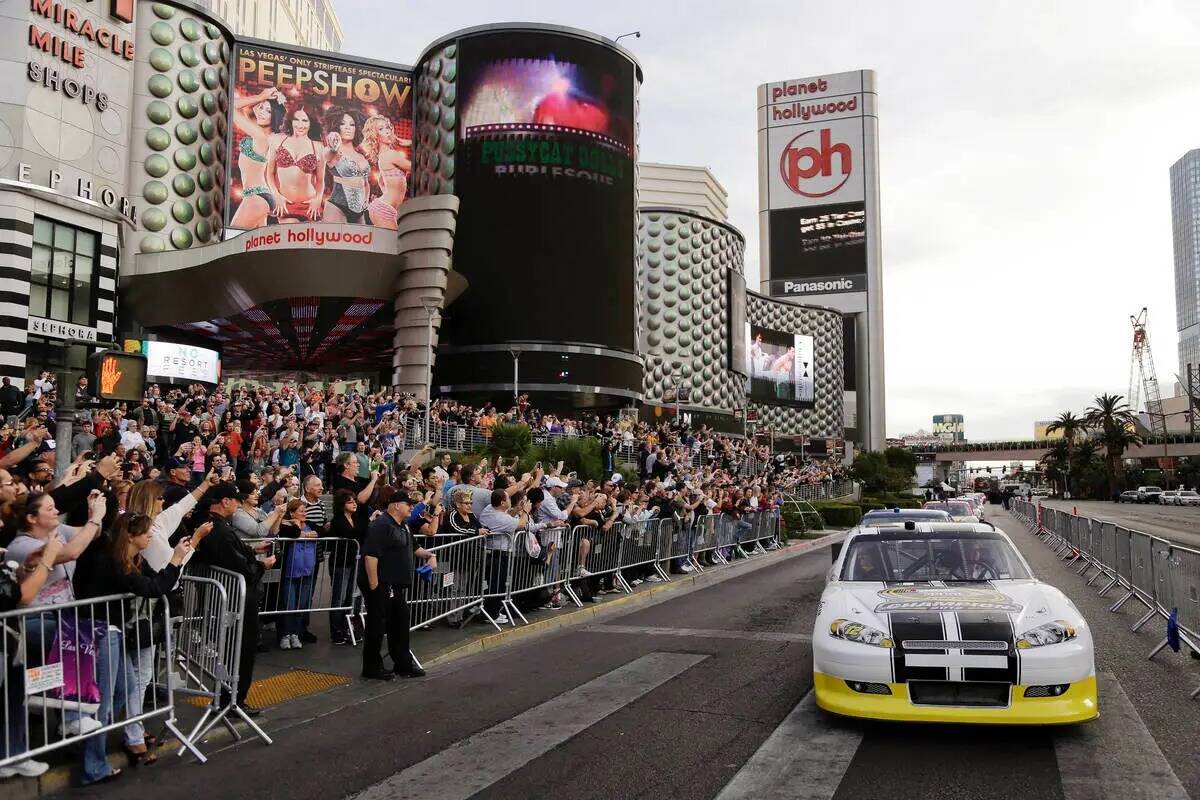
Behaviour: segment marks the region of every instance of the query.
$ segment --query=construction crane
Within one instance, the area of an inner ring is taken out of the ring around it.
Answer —
[[[1153,435],[1159,437],[1166,437],[1166,422],[1148,334],[1148,310],[1144,306],[1138,315],[1129,317],[1134,331],[1130,368],[1129,390],[1128,394],[1130,410],[1137,412],[1140,398],[1140,390],[1144,390],[1146,411],[1150,418]]]

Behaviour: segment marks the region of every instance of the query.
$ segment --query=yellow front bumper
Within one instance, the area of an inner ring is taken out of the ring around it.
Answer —
[[[1049,698],[1024,698],[1024,686],[1013,686],[1011,702],[1007,708],[989,708],[928,706],[911,704],[906,684],[889,684],[892,695],[866,694],[852,691],[843,679],[814,672],[814,684],[817,705],[824,710],[844,716],[895,721],[984,724],[1037,725],[1081,723],[1098,717],[1097,686],[1095,675],[1074,684],[1061,696]]]

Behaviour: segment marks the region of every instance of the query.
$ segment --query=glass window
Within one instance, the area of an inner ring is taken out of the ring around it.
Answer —
[[[96,289],[99,236],[94,232],[75,228],[42,218],[35,218],[31,274],[30,315],[90,326],[94,321],[94,306]]]
[[[47,219],[35,218],[34,231],[34,241],[41,244],[51,245],[53,241],[53,223]]]

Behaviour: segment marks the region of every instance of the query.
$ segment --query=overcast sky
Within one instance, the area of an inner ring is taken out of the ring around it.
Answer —
[[[962,413],[969,439],[1031,437],[1033,421],[1084,408],[1098,392],[1127,393],[1131,339],[1129,316],[1149,306],[1151,341],[1164,394],[1172,393],[1177,364],[1168,167],[1200,139],[1200,5],[1194,2],[1081,0],[1053,2],[809,2],[517,2],[502,0],[380,4],[363,0],[334,0],[345,29],[344,52],[411,64],[431,40],[461,27],[503,21],[540,21],[584,28],[610,37],[640,29],[642,38],[623,40],[642,62],[640,159],[709,166],[729,192],[730,221],[747,236],[748,283],[758,285],[755,89],[759,83],[864,68],[878,73],[888,436],[930,428],[933,413]]]

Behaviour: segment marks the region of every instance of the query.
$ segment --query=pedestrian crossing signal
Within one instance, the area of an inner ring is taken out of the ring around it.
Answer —
[[[139,353],[130,353],[114,350],[106,350],[91,355],[88,360],[88,373],[89,383],[98,399],[105,401],[140,401],[144,394],[147,370],[147,361],[145,356]]]

